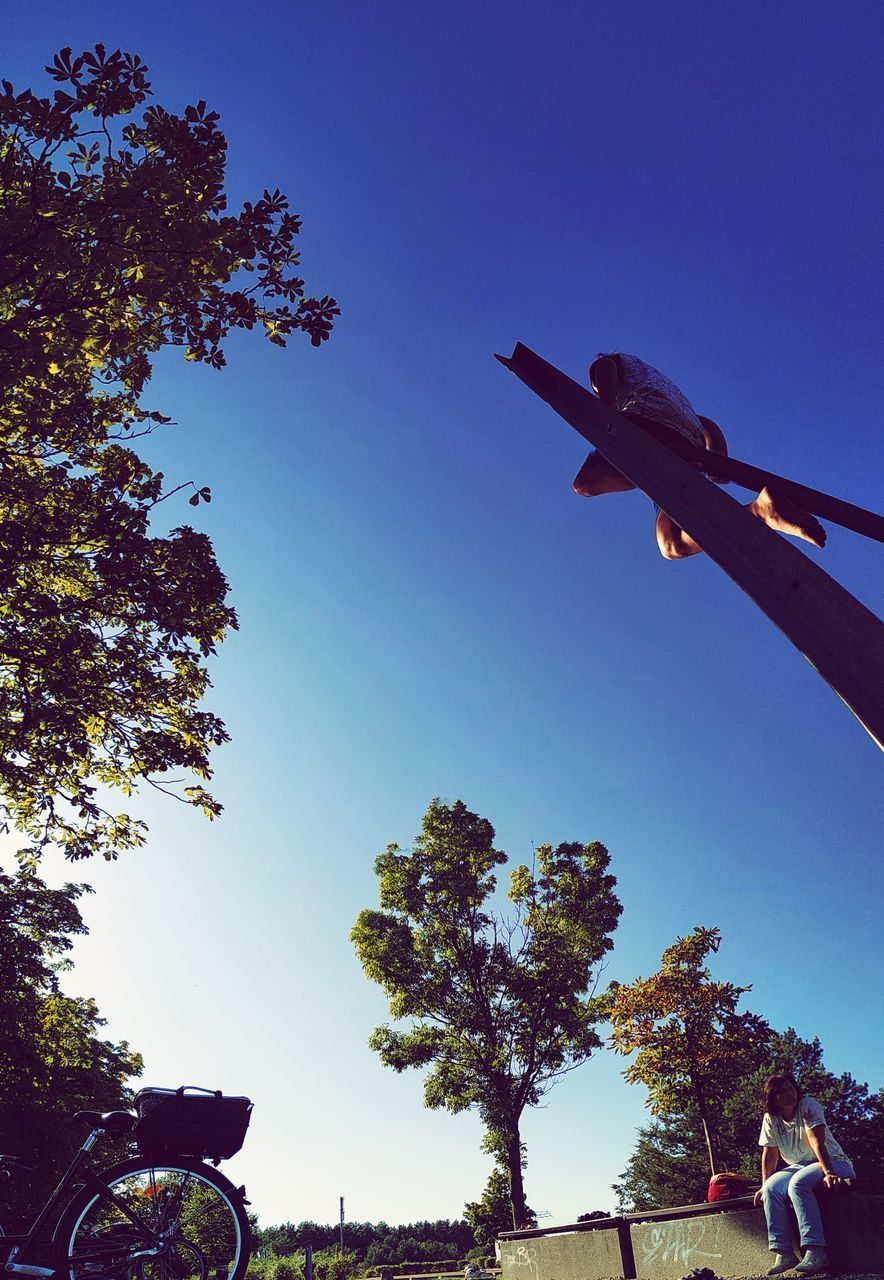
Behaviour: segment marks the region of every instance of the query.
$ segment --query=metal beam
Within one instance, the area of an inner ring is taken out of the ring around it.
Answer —
[[[510,358],[496,357],[678,523],[779,628],[843,700],[880,748],[884,749],[884,623],[799,550],[672,451],[519,342]]]
[[[884,516],[732,457],[714,453],[704,448],[692,445],[686,438],[677,436],[671,447],[686,460],[698,463],[701,467],[735,482],[743,487],[758,491],[771,483],[794,501],[804,510],[828,521],[836,523],[871,539],[884,542]]]

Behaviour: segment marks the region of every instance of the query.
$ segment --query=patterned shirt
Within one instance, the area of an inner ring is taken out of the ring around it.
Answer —
[[[636,356],[617,352],[615,358],[618,365],[618,387],[615,406],[619,412],[640,414],[674,429],[694,444],[704,448],[706,443],[702,425],[687,397],[668,377]]]

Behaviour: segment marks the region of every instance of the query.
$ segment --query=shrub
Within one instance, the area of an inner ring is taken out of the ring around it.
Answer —
[[[304,1280],[303,1260],[299,1257],[291,1255],[267,1259],[268,1263],[263,1280]]]
[[[334,1247],[315,1253],[313,1260],[315,1280],[349,1280],[357,1273],[361,1260],[356,1252],[346,1251],[339,1253]],[[289,1280],[280,1276],[279,1280]]]

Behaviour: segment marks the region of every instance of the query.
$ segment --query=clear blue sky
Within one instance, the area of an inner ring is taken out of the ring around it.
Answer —
[[[227,808],[218,824],[148,796],[150,847],[114,865],[75,868],[97,884],[70,988],[96,996],[114,1037],[126,1037],[146,1055],[146,1083],[215,1085],[256,1099],[253,1127],[235,1166],[263,1222],[335,1218],[341,1193],[351,1219],[398,1221],[458,1215],[489,1174],[476,1119],[424,1112],[419,1078],[384,1072],[365,1045],[385,1006],[360,972],[347,937],[358,910],[376,902],[372,858],[392,839],[408,845],[432,796],[459,797],[491,820],[514,863],[529,858],[531,841],[602,840],[609,846],[625,909],[608,975],[623,980],[653,971],[665,946],[700,922],[724,931],[717,973],[753,986],[749,1007],[824,1043],[828,1065],[880,1086],[882,756],[813,670],[705,557],[669,565],[654,547],[650,503],[636,492],[590,503],[570,493],[583,442],[491,358],[522,340],[578,379],[598,349],[634,351],[667,372],[727,432],[735,455],[881,511],[880,210],[880,15],[871,3],[630,4],[343,0],[333,5],[6,2],[4,76],[32,86],[56,49],[102,42],[135,50],[150,64],[158,101],[175,110],[202,97],[219,112],[230,142],[230,191],[237,201],[280,185],[304,218],[304,274],[311,289],[337,296],[345,313],[325,349],[234,340],[222,375],[163,359],[149,401],[180,423],[150,444],[150,456],[170,477],[212,485],[213,505],[169,513],[210,532],[243,624],[215,663],[213,701],[235,739],[217,757],[216,789]],[[622,1062],[604,1053],[566,1080],[526,1122],[529,1202],[561,1222],[614,1203],[610,1190],[645,1116],[642,1092],[621,1081]],[[818,562],[881,615],[884,548],[833,526]]]

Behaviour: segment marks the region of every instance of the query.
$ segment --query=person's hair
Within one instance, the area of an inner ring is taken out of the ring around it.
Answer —
[[[785,1083],[789,1083],[795,1088],[799,1101],[805,1095],[795,1079],[791,1074],[775,1074],[767,1078],[763,1087],[765,1111],[771,1115],[781,1115],[775,1098],[778,1089]]]

